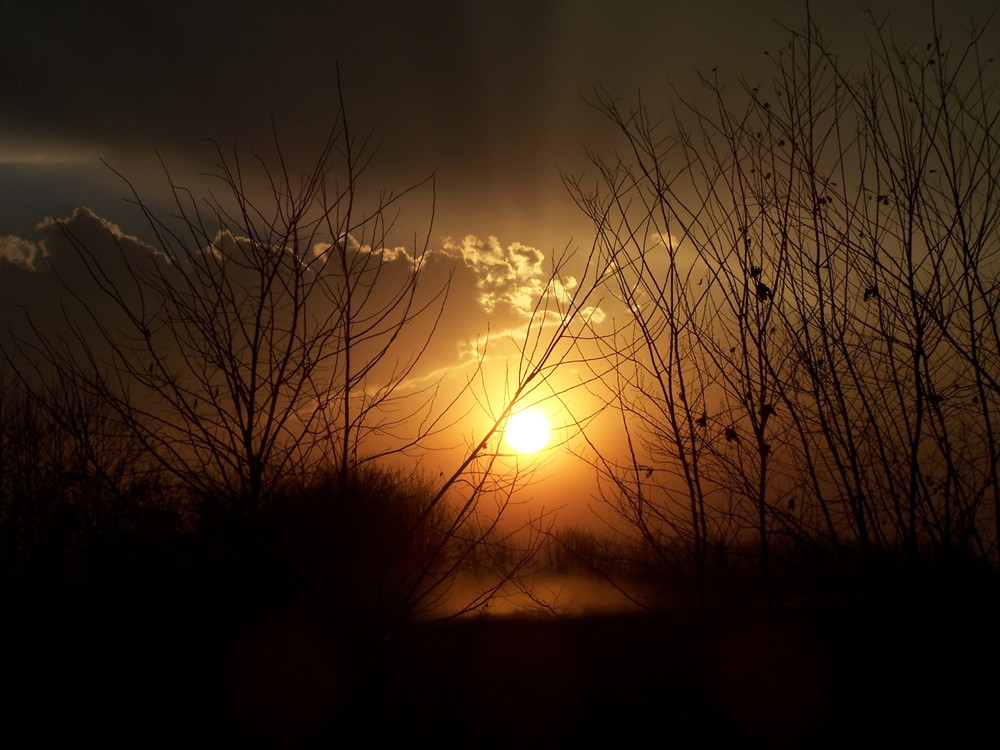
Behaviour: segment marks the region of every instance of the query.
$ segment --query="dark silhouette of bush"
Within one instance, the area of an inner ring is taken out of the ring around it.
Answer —
[[[337,625],[353,630],[390,630],[425,612],[448,585],[454,540],[448,506],[442,502],[430,508],[436,490],[418,476],[363,466],[344,481],[336,470],[322,471],[297,486],[285,487],[268,507],[250,519],[239,516],[209,516],[202,525],[200,541],[233,591],[256,603],[253,608],[305,606],[318,610]]]

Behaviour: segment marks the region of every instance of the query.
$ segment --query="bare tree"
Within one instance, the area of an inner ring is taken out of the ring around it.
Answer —
[[[517,368],[500,388],[482,381],[482,370],[472,372],[460,393],[440,394],[438,383],[419,387],[415,371],[436,334],[448,301],[451,277],[446,273],[429,282],[429,226],[405,248],[394,244],[395,218],[405,203],[427,188],[433,217],[433,179],[396,193],[367,194],[362,187],[374,149],[367,140],[358,140],[341,117],[317,157],[300,173],[288,162],[277,135],[269,156],[227,154],[217,147],[216,191],[204,202],[166,173],[175,208],[167,217],[132,189],[133,202],[148,219],[150,246],[81,209],[58,225],[73,254],[53,265],[66,290],[61,326],[56,330],[30,318],[30,330],[3,348],[23,387],[48,406],[59,383],[78,391],[83,403],[99,405],[105,420],[102,435],[140,445],[142,457],[173,478],[176,489],[233,517],[252,520],[280,499],[301,494],[304,486],[345,504],[364,482],[380,487],[379,472],[393,471],[391,461],[421,456],[429,440],[466,414],[456,407],[460,396],[478,397],[490,420],[453,471],[419,492],[400,489],[400,503],[414,505],[412,516],[393,510],[393,522],[405,525],[380,567],[381,605],[394,616],[408,616],[441,600],[457,572],[491,545],[505,546],[510,531],[499,524],[525,474],[498,464],[503,427],[511,411],[530,401],[560,396],[548,382],[550,373],[574,351],[568,332],[587,302],[586,290],[572,298],[557,293],[565,259],[556,261],[525,325]],[[507,568],[465,607],[478,607],[518,571],[521,563]],[[421,538],[419,560],[406,552]]]
[[[293,174],[276,139],[273,168],[261,158],[258,174],[247,174],[240,156],[218,153],[221,191],[203,207],[188,190],[170,181],[177,214],[165,220],[134,193],[155,238],[156,251],[136,253],[129,238],[109,226],[101,237],[79,234],[72,221],[61,224],[83,267],[84,280],[65,279],[77,303],[66,335],[57,338],[45,331],[23,347],[112,407],[126,433],[138,436],[151,456],[196,496],[232,503],[239,512],[253,513],[266,503],[282,482],[302,476],[309,468],[331,460],[344,478],[360,463],[410,448],[440,425],[430,413],[434,393],[400,389],[428,344],[447,298],[448,282],[424,294],[420,272],[427,241],[392,265],[384,255],[394,205],[404,196],[384,194],[363,212],[358,187],[371,154],[340,122],[307,172]],[[251,179],[264,178],[265,190],[254,192]],[[408,434],[403,421],[412,417],[418,425]],[[86,283],[98,298],[84,298]]]
[[[715,79],[704,79],[711,105],[682,107],[668,127],[642,105],[627,107],[603,93],[593,103],[624,136],[628,154],[609,162],[595,157],[601,185],[594,191],[571,179],[575,199],[593,221],[616,288],[632,319],[606,345],[622,357],[622,379],[609,395],[623,414],[632,449],[624,460],[598,455],[598,467],[613,481],[607,498],[660,558],[668,558],[687,543],[697,580],[703,579],[709,549],[722,553],[756,536],[762,593],[769,601],[776,596],[772,554],[811,549],[847,565],[856,549],[870,573],[877,560],[902,553],[916,576],[922,557],[945,554],[996,563],[998,534],[996,430],[998,173],[996,80],[981,48],[983,28],[974,28],[965,44],[953,48],[932,22],[929,42],[912,48],[896,45],[884,23],[874,24],[875,42],[864,70],[856,74],[840,63],[811,22],[771,58],[774,74],[769,86],[745,84],[736,97]]]

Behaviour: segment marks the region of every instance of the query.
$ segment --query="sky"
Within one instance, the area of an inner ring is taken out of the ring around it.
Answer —
[[[614,131],[584,102],[597,86],[621,97],[665,101],[673,84],[684,94],[697,90],[697,74],[716,70],[723,80],[767,75],[766,49],[779,47],[787,37],[781,26],[800,29],[807,13],[804,0],[666,2],[449,2],[325,3],[197,2],[65,4],[45,1],[3,4],[4,27],[13,30],[0,51],[2,97],[0,156],[0,228],[10,233],[28,232],[41,217],[87,204],[99,211],[120,206],[121,185],[100,162],[101,158],[135,181],[156,183],[156,153],[180,174],[197,173],[212,156],[206,138],[250,148],[269,136],[272,116],[285,143],[302,149],[304,160],[317,145],[338,108],[338,67],[349,121],[358,133],[371,131],[383,147],[371,179],[397,188],[436,172],[438,192],[436,235],[458,237],[470,234],[526,243],[547,252],[571,242],[586,243],[586,228],[561,184],[560,171],[585,171],[587,148],[601,152],[613,146]],[[887,15],[902,39],[926,30],[929,13],[913,10],[930,3],[850,1],[812,4],[812,11],[833,47],[848,50],[864,42],[867,6],[877,18]],[[955,32],[996,8],[989,0],[939,3],[938,16]]]
[[[806,20],[807,4],[801,0],[654,2],[580,0],[560,2],[412,2],[362,3],[164,2],[18,3],[2,0],[0,22],[8,31],[0,51],[0,231],[4,255],[25,266],[48,238],[52,254],[59,242],[47,217],[70,218],[86,227],[99,216],[146,244],[152,240],[118,173],[125,176],[155,210],[167,210],[163,162],[177,182],[199,189],[215,161],[210,140],[227,150],[267,150],[274,130],[289,162],[309,164],[343,105],[351,131],[380,145],[362,188],[399,190],[434,175],[433,201],[422,192],[402,237],[427,234],[429,249],[459,268],[452,293],[468,311],[445,326],[451,342],[428,356],[428,373],[445,364],[486,325],[502,328],[523,322],[523,298],[550,273],[552,259],[564,250],[588,250],[593,231],[564,186],[563,175],[592,173],[588,152],[609,155],[620,145],[609,122],[589,104],[598,90],[631,102],[639,97],[665,115],[684,100],[698,100],[698,74],[713,74],[734,87],[742,80],[766,82],[771,70],[766,50],[779,48]],[[930,23],[930,4],[892,0],[811,2],[811,11],[828,43],[847,60],[863,46],[872,18],[887,18],[898,39],[923,43]],[[936,15],[946,30],[958,34],[996,9],[995,1],[940,2]],[[0,267],[0,290],[28,295],[25,278],[10,264]],[[555,461],[547,471],[565,494],[565,467]],[[573,493],[587,495],[581,471]],[[500,264],[507,276],[489,275]],[[494,296],[490,309],[483,288]]]

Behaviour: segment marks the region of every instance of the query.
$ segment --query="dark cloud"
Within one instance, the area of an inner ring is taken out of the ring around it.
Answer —
[[[0,252],[7,258],[19,253],[21,262],[0,262],[0,341],[9,348],[12,341],[20,341],[22,352],[35,360],[39,345],[75,348],[79,346],[92,349],[93,354],[101,353],[106,342],[101,326],[108,332],[129,330],[133,326],[108,291],[118,296],[121,303],[137,308],[142,304],[135,274],[157,270],[153,264],[162,267],[166,261],[162,253],[98,216],[89,208],[79,207],[67,219],[45,219],[36,228],[36,240],[7,235],[0,243]]]

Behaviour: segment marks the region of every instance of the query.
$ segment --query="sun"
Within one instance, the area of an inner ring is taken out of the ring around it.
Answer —
[[[506,443],[517,452],[527,454],[536,452],[545,447],[549,440],[551,429],[547,417],[538,409],[530,408],[512,415],[507,422],[505,430]]]

